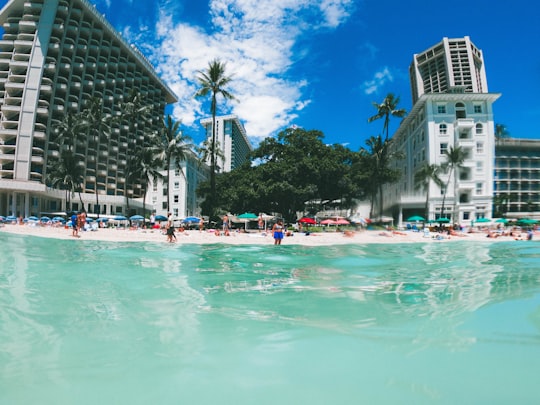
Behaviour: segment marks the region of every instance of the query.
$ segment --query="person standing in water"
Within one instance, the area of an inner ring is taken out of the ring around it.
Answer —
[[[284,235],[283,231],[284,229],[282,220],[280,218],[273,226],[272,231],[274,239],[274,245],[281,245],[282,240]]]

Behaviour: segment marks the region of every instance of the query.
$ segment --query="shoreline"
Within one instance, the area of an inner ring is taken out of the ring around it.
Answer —
[[[526,232],[521,232],[521,239],[510,236],[502,236],[495,238],[488,238],[486,232],[463,233],[437,238],[439,234],[431,233],[430,237],[425,237],[423,232],[405,231],[396,232],[375,230],[364,230],[353,232],[322,232],[308,234],[297,232],[285,237],[282,245],[325,246],[351,244],[392,243],[415,243],[465,241],[499,242],[504,241],[527,240]],[[166,236],[160,229],[143,229],[133,230],[121,228],[101,228],[95,231],[80,231],[80,237],[73,237],[70,229],[51,226],[4,224],[0,229],[0,233],[37,236],[41,237],[68,240],[86,240],[110,242],[151,242],[167,244]],[[231,232],[230,236],[216,236],[213,230],[190,230],[181,232],[176,231],[177,244],[221,244],[244,245],[274,245],[274,240],[269,232]],[[537,230],[534,235],[533,241],[540,238],[540,234]]]

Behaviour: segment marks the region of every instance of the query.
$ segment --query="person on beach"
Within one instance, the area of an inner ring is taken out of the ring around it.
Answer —
[[[200,232],[204,230],[204,220],[201,216],[201,218],[199,222],[199,230]]]
[[[258,222],[258,228],[259,232],[263,231],[264,227],[264,220],[262,216],[263,215],[259,215]]]
[[[272,231],[274,239],[274,245],[281,245],[282,240],[284,235],[283,233],[283,229],[284,229],[282,220],[280,218],[273,226]]]
[[[74,237],[78,237],[78,217],[76,213],[73,213],[71,216],[72,236]]]
[[[166,228],[167,242],[172,243],[177,240],[174,232],[174,223],[172,213],[169,212],[168,215]]]
[[[228,232],[229,228],[229,219],[227,215],[225,214],[222,219],[223,225],[223,232],[226,233]]]

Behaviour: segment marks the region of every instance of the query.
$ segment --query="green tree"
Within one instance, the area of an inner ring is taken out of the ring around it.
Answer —
[[[55,140],[59,145],[61,151],[65,150],[69,150],[75,153],[78,142],[85,140],[84,124],[84,120],[81,114],[77,114],[72,112],[68,112],[63,117],[61,121],[56,125],[54,132],[56,136]]]
[[[453,174],[454,180],[454,209],[453,207],[454,216],[455,217],[451,219],[455,222],[456,218],[456,210],[458,197],[457,194],[457,187],[458,181],[457,176],[460,168],[462,168],[467,155],[463,148],[459,146],[451,147],[444,152],[446,160],[441,166],[443,171],[448,174],[448,178],[444,188],[443,198],[441,212],[441,216],[444,216],[445,201],[449,185]]]
[[[228,173],[219,174],[216,178],[218,193],[217,205],[221,210],[239,213],[244,211],[278,213],[288,221],[294,221],[298,212],[304,212],[313,201],[320,203],[352,204],[356,190],[351,175],[351,169],[354,153],[340,145],[326,145],[323,141],[323,134],[319,131],[309,131],[299,128],[289,128],[279,133],[276,138],[266,138],[250,156],[258,163],[247,162],[242,166]],[[203,195],[209,193],[210,187],[206,182],[198,191]]]
[[[130,180],[140,182],[143,190],[143,215],[146,215],[146,204],[145,206],[148,185],[151,180],[155,182],[159,179],[163,179],[163,175],[159,171],[163,164],[163,163],[160,159],[156,157],[155,151],[151,148],[139,148],[130,161],[130,166],[128,170],[130,174]]]
[[[180,127],[182,121],[175,121],[169,114],[163,121],[163,125],[158,134],[155,145],[156,157],[163,162],[163,169],[166,171],[165,180],[167,187],[167,210],[170,210],[170,175],[171,165],[174,164],[174,169],[178,169],[183,176],[186,176],[182,170],[181,163],[187,159],[188,154],[192,147],[191,138],[183,133]]]
[[[235,98],[226,88],[230,83],[232,78],[225,73],[226,64],[222,62],[218,59],[214,59],[209,65],[206,71],[199,71],[199,76],[197,77],[200,87],[194,97],[205,97],[211,94],[211,104],[210,106],[212,118],[212,135],[210,149],[210,202],[209,207],[211,211],[208,212],[210,216],[214,216],[214,208],[216,197],[216,187],[215,183],[216,173],[216,128],[217,98],[219,94],[226,100],[234,100]]]
[[[92,138],[93,142],[91,147],[89,143],[89,149],[94,151],[95,175],[95,184],[96,206],[98,219],[101,210],[99,208],[99,187],[98,185],[101,179],[99,173],[99,161],[102,143],[107,146],[111,131],[111,126],[113,122],[113,118],[110,114],[106,114],[103,110],[102,100],[95,97],[88,101],[85,108],[82,112],[83,123],[82,124],[88,135]],[[105,177],[101,180],[105,183]]]
[[[83,205],[82,198],[80,193],[83,180],[84,170],[72,152],[68,150],[61,151],[61,158],[52,166],[47,175],[46,181],[51,187],[65,190],[66,194],[66,210],[71,210],[71,195],[76,192],[78,192],[81,205]]]
[[[370,117],[368,120],[369,123],[382,118],[384,119],[383,132],[385,135],[385,141],[389,139],[389,125],[391,116],[396,117],[404,117],[407,113],[405,109],[398,109],[397,107],[400,101],[400,97],[395,97],[393,93],[389,93],[384,99],[382,103],[372,102],[373,106],[377,109],[377,114]]]
[[[495,125],[495,136],[496,140],[505,139],[509,138],[511,136],[510,133],[505,125],[500,123]]]
[[[430,164],[426,162],[421,167],[414,175],[414,180],[416,188],[426,191],[426,199],[424,213],[426,221],[429,219],[429,199],[430,195],[429,191],[432,180],[437,186],[442,188],[444,184],[440,177],[441,171],[442,170],[440,166],[435,164]]]
[[[137,134],[140,123],[149,123],[150,121],[151,106],[145,102],[145,99],[138,90],[132,89],[128,94],[120,105],[120,112],[123,121],[127,122],[129,128],[128,137],[128,142],[131,148],[143,146],[142,141],[138,140]]]
[[[401,153],[392,151],[391,145],[392,139],[382,139],[381,135],[377,136],[371,136],[366,142],[367,148],[361,148],[359,152],[361,160],[360,166],[362,170],[365,181],[363,185],[365,192],[369,195],[371,203],[370,216],[373,217],[376,197],[378,194],[379,200],[379,217],[383,216],[383,186],[397,182],[401,175],[401,171],[391,167],[392,163],[403,158]]]

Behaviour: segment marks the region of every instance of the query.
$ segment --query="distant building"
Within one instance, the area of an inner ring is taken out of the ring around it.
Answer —
[[[448,189],[437,187],[432,181],[429,187],[428,219],[449,218],[452,223],[460,223],[492,215],[493,180],[495,147],[493,110],[492,105],[501,95],[496,93],[488,93],[482,54],[466,37],[462,39],[444,38],[442,42],[422,53],[415,56],[410,68],[414,105],[392,138],[392,147],[403,154],[404,159],[395,162],[395,167],[402,172],[402,179],[397,183],[385,186],[383,208],[385,215],[391,215],[399,224],[409,216],[418,214],[424,216],[427,191],[418,188],[415,183],[415,175],[425,163],[439,165],[447,160],[444,154],[450,148],[461,147],[467,156],[463,166],[450,176],[446,174],[440,176]]]
[[[134,127],[124,120],[114,126],[109,137],[96,143],[93,139],[86,139],[76,143],[75,154],[84,170],[82,189],[83,208],[75,201],[74,209],[84,208],[90,213],[111,214],[122,213],[125,209],[126,197],[135,199],[131,206],[140,204],[135,200],[142,198],[142,184],[130,185],[124,195],[127,158],[133,144],[144,145],[150,131],[156,129],[166,104],[176,102],[176,96],[159,78],[151,65],[141,53],[121,37],[88,0],[9,0],[0,12],[0,21],[4,31],[0,44],[0,213],[26,216],[66,210],[65,191],[46,188],[45,181],[48,172],[60,154],[60,147],[55,141],[55,129],[69,111],[75,113],[84,109],[84,102],[95,97],[103,101],[103,112],[115,116],[120,116],[119,106],[132,89],[139,91],[157,119],[150,124],[141,119]],[[100,207],[95,206],[95,190],[99,193]],[[96,166],[95,149],[99,148],[99,158]]]
[[[171,167],[169,168],[170,184],[170,190],[168,190],[165,178],[150,182],[148,190],[147,204],[156,215],[162,215],[166,216],[168,212],[171,212],[175,218],[184,218],[190,216],[201,216],[200,205],[201,199],[197,197],[196,191],[200,183],[208,179],[209,169],[207,165],[199,160],[195,153],[190,153],[187,159],[180,164],[181,169],[176,169],[176,162],[171,162]],[[167,208],[167,193],[169,196],[170,206]],[[166,171],[162,171],[161,174],[166,177]]]
[[[216,117],[216,141],[218,146],[222,153],[223,158],[217,158],[217,164],[218,172],[228,172],[240,166],[248,160],[248,154],[252,151],[252,147],[250,143],[243,125],[239,120],[236,115],[229,115]],[[211,140],[212,136],[212,118],[206,118],[201,120],[201,124],[205,129],[207,139]]]
[[[409,69],[412,93],[413,105],[424,94],[437,93],[450,93],[454,92],[467,93],[488,93],[487,81],[482,51],[473,44],[468,36],[454,39],[445,38],[439,43],[424,51],[413,56],[413,61]]]
[[[540,219],[540,140],[504,138],[496,141],[495,146],[495,159],[494,194],[493,209],[496,217],[523,218],[529,218]]]

